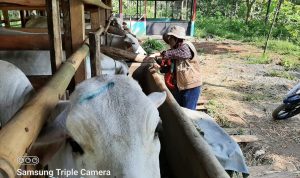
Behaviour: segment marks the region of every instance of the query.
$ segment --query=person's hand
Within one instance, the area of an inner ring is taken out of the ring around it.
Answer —
[[[153,58],[161,56],[161,53],[157,52],[159,53],[154,53],[148,56]]]
[[[154,62],[157,56],[158,58],[160,55],[160,53],[154,53],[150,55],[145,58],[144,57],[144,62]]]
[[[151,73],[154,73],[159,71],[161,67],[159,64],[155,63],[153,63],[153,65],[149,68]]]

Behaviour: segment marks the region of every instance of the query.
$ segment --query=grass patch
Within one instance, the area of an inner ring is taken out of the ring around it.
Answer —
[[[259,93],[246,93],[248,94],[244,94],[243,99],[245,101],[252,102],[266,100],[271,98],[273,97],[269,94]]]
[[[215,100],[209,100],[209,101],[206,106],[207,110],[208,110],[208,114],[214,118],[215,118],[216,122],[222,127],[227,127],[227,128],[232,126],[228,119],[228,118],[223,115],[222,115],[221,111],[224,109],[224,105],[221,103]]]
[[[160,40],[152,39],[150,39],[150,38],[146,40],[142,45],[142,46],[147,53],[149,54],[159,51],[165,50],[166,48],[166,47]]]
[[[270,56],[264,54],[259,57],[255,57],[251,56],[247,57],[247,63],[250,64],[270,64],[272,61],[272,59],[268,57]]]
[[[285,68],[285,70],[295,70],[300,68],[300,58],[295,58],[291,56],[287,56],[289,57],[285,57],[284,60],[283,58],[279,64]]]
[[[297,78],[286,71],[278,71],[272,70],[272,71],[266,74],[265,76],[274,77],[286,78],[286,79],[290,80],[294,80]]]
[[[264,46],[266,39],[266,35],[270,27],[268,23],[267,27],[259,20],[252,20],[247,24],[241,19],[232,19],[220,17],[204,17],[200,16],[202,17],[197,17],[196,26],[195,36],[197,37],[204,38],[210,35],[214,35],[218,37],[223,38],[237,40],[245,42],[249,42],[254,45],[260,47],[260,48]],[[281,54],[285,55],[300,56],[300,48],[299,43],[300,39],[299,36],[291,36],[285,27],[279,24],[273,29],[272,35],[268,43],[268,50]],[[284,36],[281,34],[287,34]]]
[[[300,56],[300,46],[297,45],[291,42],[284,40],[269,40],[267,50],[268,50],[284,55]],[[265,40],[267,40],[263,37],[255,37],[257,38],[253,38],[250,40],[248,39],[249,42],[254,45],[258,47],[263,48],[265,44]]]

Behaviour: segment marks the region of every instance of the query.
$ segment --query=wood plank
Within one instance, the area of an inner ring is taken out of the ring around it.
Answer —
[[[106,26],[107,21],[106,16],[106,11],[104,9],[100,9],[100,25],[105,26]]]
[[[46,0],[47,6],[47,15],[48,29],[50,48],[50,57],[52,73],[53,75],[60,66],[61,65],[63,56],[62,51],[62,45],[60,19],[59,0]]]
[[[231,138],[238,143],[242,143],[253,142],[261,140],[256,136],[254,135],[231,135]]]
[[[0,10],[43,10],[47,9],[43,6],[30,6],[14,5],[4,4],[0,4]]]
[[[207,113],[207,108],[206,108],[202,105],[198,106],[200,105],[196,106],[196,110],[199,111]]]
[[[24,35],[0,35],[1,42],[0,45],[0,50],[49,50],[50,46],[49,45],[49,39],[48,34],[28,34]]]
[[[8,3],[20,5],[29,6],[45,6],[46,3],[45,0],[1,0],[1,3]]]
[[[71,28],[72,48],[73,51],[77,50],[82,44],[85,38],[85,30],[84,11],[84,6],[81,0],[71,0],[69,1],[70,7],[70,16]],[[83,61],[79,67],[75,74],[75,83],[78,83],[86,79],[85,66],[85,62]]]
[[[6,29],[12,30],[24,32],[33,33],[43,33],[48,34],[48,29],[38,28],[25,28],[11,27],[12,28],[8,28]]]

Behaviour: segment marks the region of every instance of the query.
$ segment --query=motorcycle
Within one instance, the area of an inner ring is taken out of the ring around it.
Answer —
[[[300,113],[300,83],[299,83],[289,91],[283,101],[283,104],[282,104],[275,109],[272,113],[272,117],[276,120],[281,120],[289,118],[294,116]]]

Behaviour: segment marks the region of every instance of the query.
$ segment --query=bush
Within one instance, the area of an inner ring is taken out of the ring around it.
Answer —
[[[282,65],[285,69],[286,70],[294,70],[300,68],[300,59],[294,58],[290,56],[287,57],[281,60],[280,65]]]
[[[166,46],[161,41],[153,39],[147,39],[142,45],[142,46],[147,53],[150,54],[155,52],[156,51],[161,51],[166,49]]]

